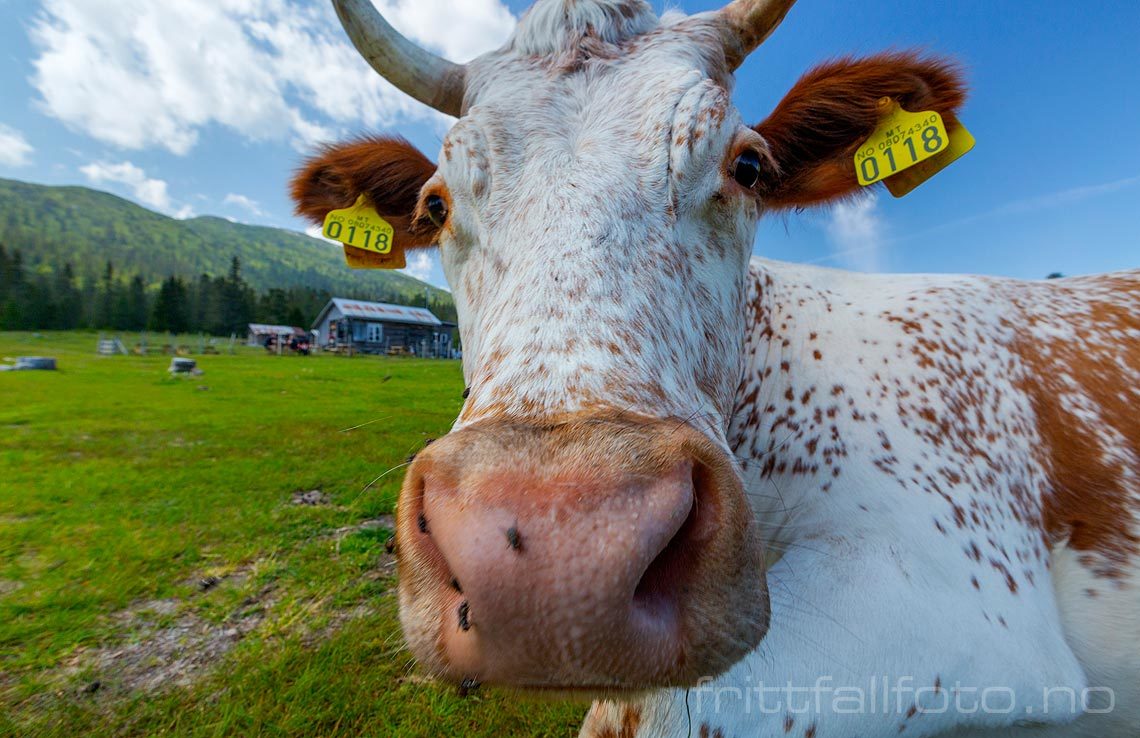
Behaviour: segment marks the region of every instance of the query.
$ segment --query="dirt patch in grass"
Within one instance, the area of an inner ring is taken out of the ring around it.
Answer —
[[[69,659],[62,674],[74,695],[116,699],[133,692],[152,693],[190,686],[223,661],[227,654],[247,637],[258,639],[280,635],[280,628],[301,630],[303,643],[310,646],[325,640],[352,620],[373,615],[376,611],[374,602],[362,602],[350,607],[328,608],[328,604],[309,602],[309,617],[290,617],[287,612],[271,613],[278,602],[290,610],[289,595],[270,583],[247,595],[221,622],[203,617],[193,606],[198,597],[209,596],[219,586],[247,588],[260,565],[256,562],[231,567],[223,566],[204,570],[182,583],[194,592],[186,601],[175,598],[140,601],[111,616],[115,632],[124,635],[114,643],[91,650],[80,650]],[[380,555],[359,581],[382,582],[395,575],[395,555],[380,548],[394,527],[394,516],[385,515],[332,530],[326,536],[335,542],[336,548],[364,546]]]
[[[107,695],[138,691],[150,693],[175,687],[188,687],[206,670],[215,665],[244,638],[257,629],[265,619],[271,588],[247,598],[238,609],[222,622],[210,622],[193,612],[184,610],[177,599],[150,600],[138,603],[113,616],[120,631],[129,634],[123,641],[78,655],[69,669],[75,676],[84,675],[80,693]]]
[[[22,588],[24,586],[22,582],[13,580],[0,579],[0,596],[8,594]]]

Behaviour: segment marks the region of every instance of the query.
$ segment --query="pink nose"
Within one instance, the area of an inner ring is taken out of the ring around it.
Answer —
[[[715,640],[733,640],[732,649],[758,642],[767,624],[767,604],[758,552],[738,486],[726,485],[707,460],[707,443],[696,454],[674,439],[662,445],[643,433],[589,449],[532,427],[483,427],[455,434],[432,445],[410,471],[400,506],[399,537],[403,617],[406,632],[419,657],[447,677],[521,686],[595,689],[673,684],[700,678],[699,666],[727,667],[693,651]],[[712,610],[729,602],[754,608],[745,619],[719,612],[720,624],[707,623]],[[751,596],[726,596],[725,586],[751,584]],[[693,630],[722,627],[724,638]]]

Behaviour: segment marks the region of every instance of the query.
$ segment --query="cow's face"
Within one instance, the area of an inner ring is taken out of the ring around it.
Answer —
[[[583,413],[681,419],[719,442],[739,378],[744,316],[743,281],[760,203],[755,193],[734,179],[735,167],[743,179],[768,160],[762,137],[742,124],[722,84],[708,76],[693,42],[682,36],[665,36],[612,63],[585,64],[579,71],[550,69],[513,55],[476,61],[474,81],[486,79],[463,117],[445,137],[438,170],[423,189],[423,197],[444,200],[448,211],[439,239],[444,268],[459,308],[470,395],[460,418],[460,428],[485,420],[549,418]]]
[[[849,154],[873,129],[879,97],[930,94],[932,79],[913,79],[923,61],[902,56],[833,65],[804,80],[768,122],[747,128],[729,101],[732,69],[781,17],[791,2],[736,2],[720,13],[659,21],[641,0],[545,0],[530,11],[507,46],[462,68],[419,57],[415,71],[436,76],[426,90],[404,70],[387,74],[411,93],[461,117],[445,138],[437,169],[402,140],[368,139],[326,149],[300,173],[294,185],[300,211],[317,219],[366,193],[407,245],[438,244],[458,308],[469,396],[452,433],[421,452],[407,474],[398,509],[401,610],[407,640],[423,664],[441,676],[535,687],[614,690],[689,684],[724,670],[758,644],[768,627],[768,602],[759,540],[725,434],[742,373],[747,263],[758,216],[768,208],[807,204],[847,194],[855,185]],[[366,57],[402,44],[362,0],[340,0],[337,7]],[[853,68],[869,88],[852,100]]]

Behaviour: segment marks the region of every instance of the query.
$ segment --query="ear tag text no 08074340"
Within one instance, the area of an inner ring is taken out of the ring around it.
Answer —
[[[396,244],[394,227],[376,213],[375,209],[370,206],[362,194],[352,207],[329,212],[324,222],[322,233],[326,238],[342,242],[348,267],[355,269],[399,269],[407,266],[403,246]]]
[[[882,181],[894,197],[901,197],[909,193],[972,149],[975,144],[974,138],[962,124],[954,123],[948,131],[940,114],[935,111],[913,113],[903,110],[897,101],[885,98],[878,103],[882,117],[879,125],[869,139],[855,152],[854,163],[859,184],[869,186]]]

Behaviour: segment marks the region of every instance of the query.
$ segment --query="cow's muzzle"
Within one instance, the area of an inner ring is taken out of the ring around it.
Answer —
[[[548,422],[481,421],[432,444],[411,466],[399,501],[397,526],[402,620],[408,643],[430,671],[453,681],[469,680],[521,687],[600,691],[688,685],[722,672],[757,645],[768,628],[768,602],[760,546],[740,482],[728,456],[704,435],[683,422],[591,413]]]

